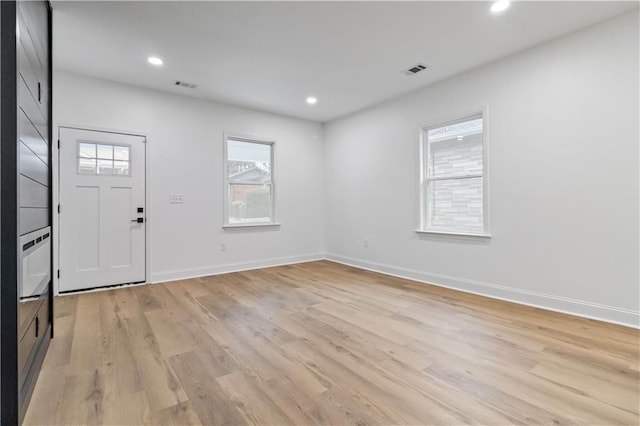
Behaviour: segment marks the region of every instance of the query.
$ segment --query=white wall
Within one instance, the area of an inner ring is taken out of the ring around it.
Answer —
[[[148,230],[150,234],[150,273],[146,280],[153,282],[269,265],[321,258],[324,252],[323,169],[322,124],[199,100],[68,73],[57,70],[54,74],[54,136],[60,124],[148,134],[147,156],[150,203],[148,207]],[[280,228],[250,229],[223,231],[223,131],[276,139],[276,212]],[[169,204],[168,196],[175,193],[184,195],[184,205]],[[227,243],[227,250],[222,252],[219,245],[223,241]]]
[[[61,124],[148,134],[150,259],[148,280],[153,282],[318,258],[324,256],[350,264],[487,295],[637,326],[639,321],[639,195],[638,14],[633,12],[328,124],[319,124],[145,89],[58,71],[54,73],[54,135]],[[488,112],[491,240],[460,237],[420,236],[415,233],[418,217],[419,135],[421,126],[473,112],[486,105]],[[227,131],[277,139],[277,208],[281,229],[230,231],[222,230],[222,134]],[[184,193],[184,205],[169,205],[168,194]],[[219,243],[227,241],[228,251],[220,252]]]
[[[330,259],[488,295],[638,326],[639,299],[639,120],[638,11],[598,25],[325,125],[326,248]],[[417,226],[419,161],[418,153],[420,126],[477,111],[486,104],[488,111],[489,168],[491,240],[458,237],[420,236],[413,232]],[[362,247],[366,237],[370,247]]]

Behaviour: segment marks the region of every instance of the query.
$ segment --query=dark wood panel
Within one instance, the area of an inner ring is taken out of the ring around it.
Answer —
[[[48,118],[43,114],[35,100],[31,97],[26,84],[21,75],[18,79],[18,94],[20,101],[19,106],[36,129],[43,140],[48,140]]]
[[[19,413],[18,354],[18,327],[17,323],[18,313],[18,240],[17,217],[18,213],[17,172],[17,99],[16,78],[17,74],[16,41],[16,3],[11,1],[0,1],[0,38],[2,42],[0,49],[0,160],[0,271],[2,275],[0,282],[0,295],[2,303],[0,307],[1,340],[0,385],[0,420],[2,424],[17,424],[20,419]]]
[[[49,346],[52,336],[52,323],[46,318],[51,316],[50,307],[50,295],[43,302],[37,316],[38,320],[39,330],[37,341],[29,358],[28,362],[31,366],[26,370],[26,374],[22,379],[19,394],[19,398],[21,402],[19,414],[20,424],[23,420],[30,401],[33,390],[40,373],[40,369]]]
[[[18,125],[20,141],[23,143],[41,159],[45,164],[49,164],[49,154],[48,135],[43,136],[42,133],[46,131],[46,125],[44,128],[41,123],[39,130],[34,125],[23,110],[19,107],[18,114]]]
[[[0,311],[2,359],[0,366],[1,389],[0,424],[20,424],[22,420],[50,338],[51,329],[50,298],[43,305],[42,299],[18,301],[23,269],[21,259],[23,252],[18,244],[20,235],[47,226],[51,221],[51,191],[48,185],[51,181],[51,151],[48,143],[51,132],[51,91],[50,22],[49,3],[45,1],[1,1],[0,6],[1,31],[0,82],[1,102],[0,191],[2,196],[0,230],[1,239],[0,254],[0,268],[2,275],[0,294],[3,302]],[[46,294],[51,293],[51,285],[44,282],[47,278],[43,277],[40,284],[46,286]],[[38,278],[37,273],[29,273],[32,286]],[[33,306],[39,303],[40,316],[34,316]],[[43,291],[43,286],[28,289],[35,293]],[[40,257],[37,263],[46,269],[46,263]],[[26,332],[23,323],[29,325]]]
[[[21,174],[30,178],[47,186],[49,185],[49,170],[48,165],[44,162],[21,141],[20,146],[19,170]]]
[[[44,299],[44,295],[41,297],[35,297],[21,300],[20,304],[19,315],[19,335],[20,339],[24,339],[24,337],[32,323],[33,320],[41,304]],[[25,349],[20,349],[23,351]]]
[[[22,383],[26,374],[26,370],[28,370],[28,360],[31,353],[36,343],[37,339],[35,333],[35,316],[31,316],[31,321],[18,346],[19,350],[18,358],[19,358],[18,368],[19,374],[19,379]]]
[[[36,74],[30,62],[27,54],[24,49],[24,43],[18,43],[18,67],[19,73],[24,80],[30,96],[39,103],[38,96],[42,96],[38,92],[40,89],[39,84],[40,76]]]
[[[39,318],[46,318],[43,314],[48,314],[48,303],[44,303],[48,296],[43,297],[36,298],[22,304],[21,308],[24,306],[32,314],[26,318],[29,320],[28,325],[23,331],[19,346],[19,363],[20,381],[23,381],[29,367],[29,361],[34,355],[34,349],[39,340],[43,338],[44,332],[48,324],[47,320],[43,321]]]
[[[43,1],[20,1],[18,4],[18,16],[23,22],[32,40],[39,60],[45,70],[48,68],[49,56],[49,38],[48,5]]]
[[[25,207],[19,209],[20,225],[20,235],[22,235],[49,226],[50,214],[49,209],[45,208],[23,208]]]
[[[33,28],[29,26],[26,16],[23,12],[24,8],[20,7],[18,9],[18,16],[19,36],[18,43],[23,45],[25,51],[28,55],[29,61],[32,65],[33,69],[37,72],[38,76],[46,80],[46,71],[47,59],[43,52],[36,45],[37,32]]]
[[[21,174],[19,179],[20,195],[20,208],[41,208],[48,209],[49,197],[49,187]],[[20,219],[22,222],[22,217]]]
[[[48,107],[49,88],[47,59],[46,52],[38,52],[37,42],[35,38],[39,36],[39,30],[30,25],[21,10],[24,8],[19,7],[18,20],[19,31],[18,50],[19,65],[18,72],[24,77],[32,96],[45,117],[48,115]]]

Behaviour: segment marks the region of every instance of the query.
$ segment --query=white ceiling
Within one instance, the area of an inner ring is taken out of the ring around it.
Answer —
[[[498,16],[492,15],[487,2],[144,2],[54,1],[54,67],[87,75],[323,122],[331,120],[611,17],[637,7],[637,2],[512,2],[510,9]],[[419,62],[429,65],[429,69],[410,78],[400,72]],[[160,56],[166,64],[158,69],[145,62],[150,54]],[[196,89],[173,87],[175,79],[198,84]],[[319,101],[314,107],[304,103],[307,95],[316,95]]]

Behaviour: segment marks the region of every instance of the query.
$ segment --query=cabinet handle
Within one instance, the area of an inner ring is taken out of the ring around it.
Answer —
[[[42,83],[38,82],[38,102],[41,103],[41,84]]]
[[[39,319],[38,315],[35,319],[35,337],[37,338],[39,334]]]

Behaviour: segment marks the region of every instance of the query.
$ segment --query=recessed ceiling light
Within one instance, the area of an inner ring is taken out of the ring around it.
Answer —
[[[510,5],[510,1],[505,0],[501,0],[493,3],[491,7],[491,12],[495,13],[499,13],[507,9]]]
[[[156,66],[160,66],[163,65],[163,60],[157,57],[149,57],[148,60],[149,63]]]
[[[311,105],[313,105],[317,103],[317,98],[313,96],[310,96],[306,98],[306,102]]]

